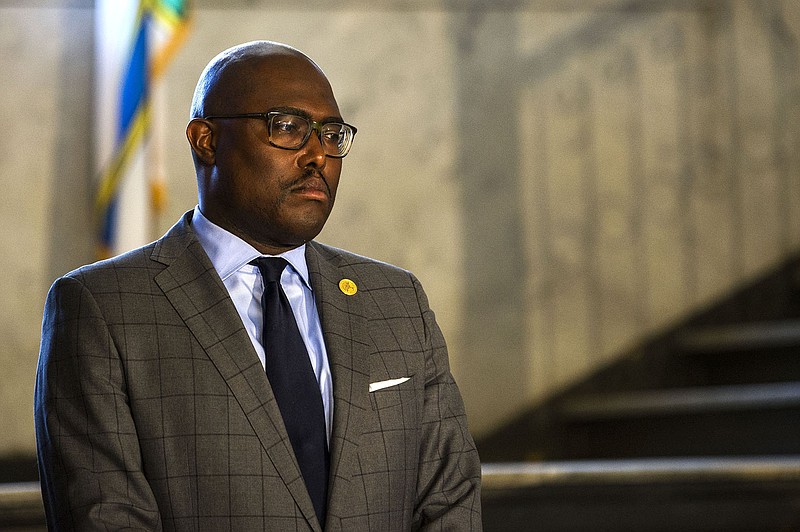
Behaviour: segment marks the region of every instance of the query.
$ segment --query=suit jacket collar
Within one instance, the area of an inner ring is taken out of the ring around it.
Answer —
[[[347,296],[340,287],[340,280],[347,278],[359,286],[361,281],[355,271],[342,261],[342,257],[338,250],[312,241],[307,244],[306,255],[310,278],[321,323],[332,374],[334,399],[333,431],[330,444],[331,460],[328,511],[329,516],[342,515],[347,508],[347,493],[349,480],[358,474],[359,468],[357,451],[366,411],[370,408],[368,392],[369,382],[369,356],[371,341],[368,332],[363,300],[366,291]]]
[[[304,515],[315,530],[319,531],[313,507],[300,472],[274,395],[255,351],[225,287],[191,227],[191,210],[155,244],[151,258],[167,267],[155,276],[155,280],[224,379],[233,395],[244,412],[267,454]]]

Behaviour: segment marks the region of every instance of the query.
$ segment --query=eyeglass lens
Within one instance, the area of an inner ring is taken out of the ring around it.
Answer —
[[[297,149],[304,145],[312,133],[312,123],[307,119],[298,115],[278,113],[270,115],[269,128],[270,142],[279,147],[289,149]],[[351,127],[345,124],[337,123],[325,123],[319,125],[317,129],[321,143],[326,154],[335,157],[342,157],[348,153],[354,134]]]

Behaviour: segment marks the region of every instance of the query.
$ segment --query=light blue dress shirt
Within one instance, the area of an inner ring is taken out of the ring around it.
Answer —
[[[192,219],[192,225],[201,244],[228,291],[231,297],[263,367],[265,368],[265,353],[261,342],[263,323],[261,301],[263,286],[258,268],[248,263],[262,255],[253,247],[238,237],[211,222],[195,207]],[[331,434],[333,410],[333,399],[331,373],[313,293],[310,283],[307,264],[305,258],[305,245],[279,255],[288,261],[291,266],[284,269],[281,278],[281,285],[290,303],[320,388],[323,402],[328,442]]]

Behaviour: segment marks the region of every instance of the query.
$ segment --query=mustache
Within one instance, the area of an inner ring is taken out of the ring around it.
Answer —
[[[325,177],[320,171],[313,169],[306,169],[301,176],[289,183],[287,188],[291,190],[298,188],[307,188],[312,180],[318,180],[324,184],[325,190],[328,195],[331,196],[331,192],[330,187]],[[319,187],[311,187],[315,189]]]

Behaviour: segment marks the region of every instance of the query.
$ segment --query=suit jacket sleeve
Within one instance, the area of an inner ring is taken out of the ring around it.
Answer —
[[[420,463],[416,505],[414,515],[415,526],[425,530],[481,530],[480,483],[480,466],[478,454],[468,429],[462,398],[450,371],[447,350],[442,333],[428,304],[427,298],[418,280],[412,276],[424,326],[425,368],[425,390]]]
[[[142,471],[141,456],[135,428],[128,402],[123,364],[105,318],[100,312],[96,298],[79,279],[79,275],[58,280],[50,290],[46,303],[34,404],[38,456],[43,497],[49,530],[139,529],[144,530],[162,530],[157,504]],[[114,294],[99,294],[100,297],[113,298]]]

